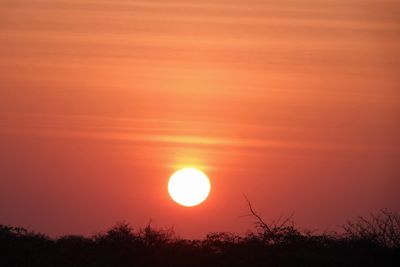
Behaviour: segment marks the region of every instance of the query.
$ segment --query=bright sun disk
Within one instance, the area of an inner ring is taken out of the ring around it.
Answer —
[[[205,200],[208,196],[210,191],[210,182],[207,176],[202,172],[194,168],[185,168],[175,172],[169,179],[168,188],[169,193],[172,199],[179,204],[187,207],[191,207],[199,204]]]

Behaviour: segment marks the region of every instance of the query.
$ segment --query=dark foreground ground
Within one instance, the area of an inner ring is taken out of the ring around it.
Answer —
[[[169,230],[157,230],[149,226],[135,231],[127,223],[121,223],[100,234],[89,237],[75,236],[66,236],[55,239],[49,238],[42,234],[30,232],[22,228],[0,225],[0,266],[66,266],[70,267],[77,266],[178,266],[186,267],[195,266],[203,267],[224,266],[366,266],[400,266],[400,216],[392,213],[384,212],[367,219],[360,217],[356,220],[345,225],[343,234],[314,234],[296,229],[293,224],[286,222],[281,223],[265,224],[261,219],[256,217],[256,230],[244,236],[239,236],[229,233],[212,233],[202,240],[187,240],[178,238]]]

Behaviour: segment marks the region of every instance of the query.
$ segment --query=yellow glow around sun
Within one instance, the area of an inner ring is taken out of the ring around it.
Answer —
[[[202,172],[196,169],[192,168],[185,168],[175,172],[169,179],[168,188],[169,193],[172,199],[179,204],[188,207],[194,206],[199,204],[205,200],[208,196],[210,191],[210,182],[207,176]]]

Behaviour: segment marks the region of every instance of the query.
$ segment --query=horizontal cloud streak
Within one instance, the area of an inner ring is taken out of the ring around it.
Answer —
[[[393,147],[370,144],[359,144],[331,143],[321,142],[269,139],[267,138],[259,139],[256,135],[244,137],[229,137],[226,132],[231,132],[235,127],[248,128],[247,131],[251,128],[256,129],[261,126],[219,124],[219,128],[224,128],[223,132],[213,135],[213,130],[209,130],[207,134],[203,135],[198,135],[199,129],[193,128],[193,123],[182,121],[167,121],[128,119],[116,119],[97,117],[62,116],[50,115],[40,115],[2,114],[1,118],[10,122],[1,124],[0,134],[6,135],[25,136],[51,137],[64,138],[78,138],[90,140],[107,140],[139,145],[157,145],[161,144],[172,145],[188,145],[195,148],[203,146],[210,149],[227,148],[244,149],[248,148],[260,150],[272,149],[295,150],[301,149],[306,150],[329,151],[366,151],[378,149],[390,151],[397,149]],[[202,126],[210,129],[217,126],[209,123],[207,125],[202,122]],[[268,129],[276,131],[291,130],[279,128],[280,129]],[[139,126],[121,126],[121,125],[137,124]],[[99,121],[103,125],[97,125]],[[254,130],[252,134],[257,134]],[[146,123],[149,127],[145,127]]]

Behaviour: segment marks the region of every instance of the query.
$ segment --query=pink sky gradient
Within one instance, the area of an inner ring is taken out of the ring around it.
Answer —
[[[108,0],[36,0],[0,0],[0,223],[19,225],[54,235],[69,234],[92,234],[124,219],[139,228],[152,220],[155,226],[172,227],[183,237],[201,237],[212,231],[231,231],[242,233],[252,227],[252,220],[240,216],[249,213],[242,193],[246,194],[267,222],[295,212],[294,219],[302,228],[335,230],[348,219],[384,208],[400,211],[400,95],[399,84],[400,62],[400,2],[385,0],[340,0],[328,1],[306,0],[249,0],[152,0],[148,1]],[[209,200],[194,208],[180,207],[169,198],[167,190],[168,177],[177,169],[186,166],[197,166],[211,178],[212,189]]]

